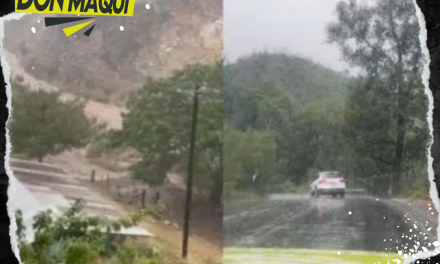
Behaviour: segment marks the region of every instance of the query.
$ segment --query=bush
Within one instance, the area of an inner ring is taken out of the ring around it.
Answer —
[[[285,181],[277,186],[277,190],[280,192],[285,193],[296,193],[300,192],[301,189],[296,185],[293,182],[289,181]]]
[[[74,241],[76,242],[72,242],[67,246],[64,258],[65,260],[65,264],[77,264],[92,263],[97,257],[97,251],[96,246],[92,245],[91,247],[90,243],[89,243],[82,241]]]
[[[154,248],[149,246],[145,247],[145,245],[136,242],[131,240],[128,240],[119,247],[116,253],[116,256],[113,262],[116,264],[157,264],[162,263],[161,256],[158,251]]]
[[[140,263],[161,264],[161,254],[155,249],[149,246],[137,244],[132,244],[125,242],[120,246],[118,238],[109,232],[116,231],[123,227],[129,227],[135,225],[148,211],[143,211],[134,215],[118,221],[111,221],[94,217],[89,217],[79,214],[84,204],[78,200],[74,205],[61,216],[57,218],[53,217],[52,212],[48,211],[35,215],[33,229],[35,236],[34,242],[26,243],[24,236],[25,229],[21,212],[17,211],[17,234],[19,241],[20,256],[23,263],[30,264],[56,264],[60,263],[71,264],[88,264],[103,263],[126,264]]]

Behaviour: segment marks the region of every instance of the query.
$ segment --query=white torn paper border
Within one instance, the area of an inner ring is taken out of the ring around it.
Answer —
[[[16,233],[17,226],[14,212],[11,206],[11,199],[8,200],[7,205],[8,215],[10,219],[10,225],[9,229],[10,239],[12,250],[19,262],[21,263],[17,242]],[[9,184],[7,193],[8,198],[12,198],[15,190],[14,181],[10,180],[13,176],[13,173],[9,165],[9,157],[11,150],[11,146],[8,128],[6,127],[6,151],[4,159],[4,164],[6,173],[9,178]],[[2,51],[1,54],[1,63],[3,72],[4,79],[6,84],[6,88],[7,102],[6,107],[8,108],[9,116],[8,123],[11,116],[12,105],[11,107],[11,96],[12,96],[10,80],[11,72],[10,68]],[[4,23],[11,20],[18,20],[28,13],[12,13],[0,18],[0,48],[1,52],[3,49],[4,27]]]
[[[440,212],[440,205],[438,195],[438,191],[434,183],[434,179],[433,158],[431,154],[431,149],[433,142],[433,116],[434,102],[432,93],[429,87],[429,83],[430,71],[429,67],[430,61],[430,56],[429,51],[427,47],[427,32],[425,18],[423,14],[415,0],[412,1],[415,7],[418,20],[420,27],[419,34],[419,38],[422,52],[424,56],[424,66],[422,76],[422,81],[425,89],[424,90],[429,102],[428,107],[428,112],[426,117],[429,125],[429,132],[431,139],[429,143],[427,151],[428,163],[428,174],[430,182],[430,196],[432,200],[437,211]],[[440,247],[437,247],[435,250],[426,252],[421,251],[405,259],[404,264],[408,264],[413,263],[418,259],[424,259],[435,256],[440,254]],[[440,225],[438,223],[437,234],[437,240],[439,240]],[[440,221],[440,218],[437,219]]]
[[[437,211],[440,212],[440,203],[438,197],[438,192],[434,183],[433,185],[432,183],[434,179],[433,160],[430,149],[433,142],[433,126],[432,122],[433,118],[433,97],[430,89],[429,88],[429,78],[430,74],[429,67],[430,60],[429,51],[427,47],[427,31],[424,16],[417,4],[414,0],[416,12],[420,27],[420,33],[419,37],[422,51],[425,58],[425,62],[422,77],[425,93],[427,95],[429,103],[427,117],[429,125],[429,133],[431,137],[427,152],[428,158],[428,172],[430,183],[430,196]],[[17,243],[16,232],[17,227],[14,213],[10,205],[12,200],[8,200],[7,208],[8,210],[8,215],[11,221],[9,230],[11,241],[12,250],[21,264]],[[3,53],[1,54],[1,64],[6,85],[7,105],[10,116],[12,111],[11,100],[12,95],[10,82],[11,70]],[[0,18],[0,49],[3,50],[4,23],[11,20],[18,20],[29,13],[13,13]],[[428,258],[440,254],[440,247],[438,247],[434,250],[429,252],[420,252],[405,259],[404,263],[412,263],[417,259]],[[11,144],[8,130],[6,127],[6,145],[5,164],[4,164],[7,175],[11,178],[13,177],[13,173],[9,165],[9,155],[11,151]],[[12,197],[15,190],[14,181],[9,180],[8,197]],[[440,224],[437,229],[437,240],[440,236]]]

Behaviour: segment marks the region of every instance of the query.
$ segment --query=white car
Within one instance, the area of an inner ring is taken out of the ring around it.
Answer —
[[[320,172],[317,179],[310,184],[311,192],[312,197],[318,197],[321,195],[331,195],[334,197],[338,196],[343,197],[345,196],[345,192],[346,186],[345,181],[343,176],[340,172],[336,171],[327,171],[323,172]]]

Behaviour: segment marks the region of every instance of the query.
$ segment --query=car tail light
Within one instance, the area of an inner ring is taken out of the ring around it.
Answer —
[[[326,182],[326,180],[325,179],[321,179],[320,181],[319,179],[319,184],[327,183]]]

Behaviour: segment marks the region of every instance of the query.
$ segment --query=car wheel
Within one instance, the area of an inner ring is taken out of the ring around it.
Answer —
[[[345,193],[341,193],[340,196],[342,198],[346,197],[345,196]]]
[[[337,194],[332,194],[332,197],[335,198],[337,197]]]
[[[315,197],[318,198],[320,196],[319,191],[315,189]]]

